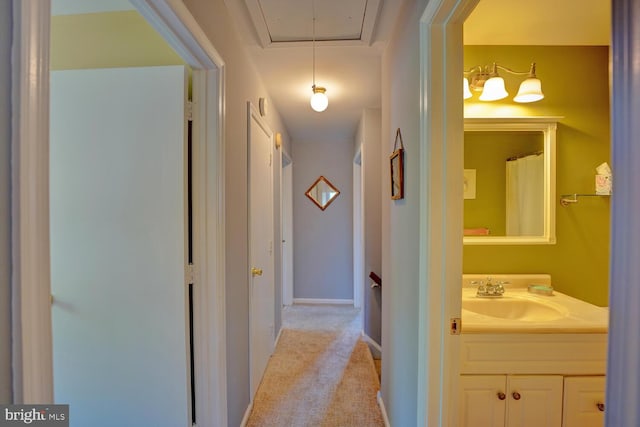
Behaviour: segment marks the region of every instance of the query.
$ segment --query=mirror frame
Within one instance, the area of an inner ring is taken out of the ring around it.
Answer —
[[[555,244],[556,240],[556,140],[557,122],[562,117],[512,117],[508,118],[500,117],[470,117],[464,119],[464,131],[485,131],[489,132],[512,131],[539,131],[543,133],[544,141],[544,174],[545,178],[544,187],[544,230],[543,235],[537,236],[463,236],[463,245],[522,245]]]
[[[340,195],[340,192],[328,179],[321,175],[308,189],[305,194],[315,205],[323,211]],[[324,182],[329,187],[333,190],[335,194],[330,198],[324,206],[319,203],[311,194],[312,190],[321,182]]]

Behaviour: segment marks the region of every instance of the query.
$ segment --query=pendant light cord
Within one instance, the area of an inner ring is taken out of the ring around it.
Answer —
[[[315,46],[316,42],[315,33],[316,20],[315,11],[315,0],[312,0],[312,38],[313,36],[312,43],[313,59],[312,63],[313,67],[312,73],[313,71],[313,89],[315,89]]]

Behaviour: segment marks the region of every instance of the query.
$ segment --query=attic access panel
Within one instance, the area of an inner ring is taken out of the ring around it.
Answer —
[[[245,0],[255,28],[264,48],[275,44],[303,42],[310,42],[313,38],[312,0]],[[373,30],[378,14],[380,6],[380,0],[319,0],[315,2],[316,20],[316,41],[338,41],[349,42],[353,44],[370,43]]]

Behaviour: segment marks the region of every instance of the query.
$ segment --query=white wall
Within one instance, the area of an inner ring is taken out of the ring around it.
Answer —
[[[249,391],[249,285],[248,238],[247,149],[247,123],[246,102],[250,101],[257,105],[260,97],[269,97],[254,66],[249,60],[223,0],[184,0],[185,4],[204,31],[225,62],[225,138],[226,196],[225,200],[226,218],[226,291],[227,335],[228,420],[230,426],[239,425],[250,400]],[[289,151],[289,140],[287,132],[275,108],[270,108],[266,119],[273,132],[282,132],[284,144]],[[280,268],[276,263],[276,305],[280,304]],[[276,194],[275,206],[279,206],[279,195]],[[280,169],[276,163],[274,169],[279,173]],[[275,247],[275,254],[279,253],[281,248]]]
[[[398,19],[393,36],[383,55],[382,69],[383,101],[381,164],[384,182],[389,182],[389,156],[393,150],[393,143],[397,127],[401,129],[405,151],[405,199],[397,201],[390,200],[389,186],[383,184],[382,241],[383,276],[382,299],[382,393],[391,424],[399,426],[417,426],[417,400],[419,293],[419,203],[422,196],[419,192],[419,140],[420,82],[419,21],[428,0],[407,0]]]
[[[381,241],[382,227],[381,221],[382,197],[382,188],[387,182],[382,180],[381,165],[381,109],[364,109],[356,138],[356,148],[362,143],[362,165],[364,177],[363,189],[364,199],[364,281],[365,285],[363,296],[363,328],[366,334],[377,342],[381,343],[381,328],[382,292],[381,288],[370,288],[369,272],[373,272],[382,277]]]
[[[10,188],[11,176],[11,56],[12,30],[12,9],[10,0],[1,0],[0,5],[0,403],[10,403],[12,399],[11,368],[11,288],[11,192]]]
[[[304,142],[296,141],[293,146],[293,212],[294,234],[294,298],[339,299],[353,299],[353,152],[352,142],[328,142],[324,141]],[[315,181],[321,175],[328,179],[341,193],[323,212],[304,194]]]

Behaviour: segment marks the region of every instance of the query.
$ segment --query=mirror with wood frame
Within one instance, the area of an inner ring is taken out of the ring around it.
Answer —
[[[332,183],[323,176],[320,176],[310,187],[305,194],[314,204],[324,211],[338,196],[340,192]]]

